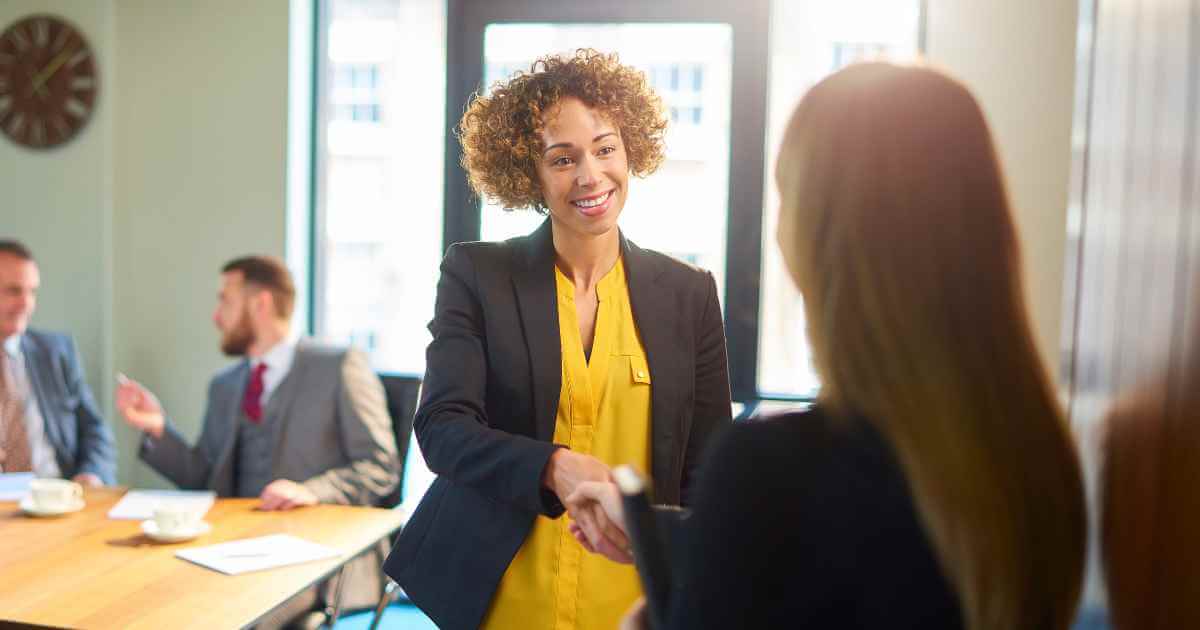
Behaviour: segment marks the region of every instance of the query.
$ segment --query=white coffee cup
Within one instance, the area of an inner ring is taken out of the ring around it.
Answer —
[[[83,490],[80,484],[68,480],[58,479],[35,479],[29,483],[34,506],[40,510],[49,511],[64,511],[72,508],[82,500]]]
[[[194,531],[199,524],[200,514],[193,505],[167,501],[157,505],[153,513],[155,524],[159,532],[165,535],[185,534]]]

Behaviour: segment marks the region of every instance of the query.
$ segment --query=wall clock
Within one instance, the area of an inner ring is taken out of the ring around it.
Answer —
[[[99,83],[93,51],[78,29],[62,18],[40,14],[20,19],[0,32],[0,133],[19,145],[37,149],[56,147],[71,139],[86,125],[94,110]]]

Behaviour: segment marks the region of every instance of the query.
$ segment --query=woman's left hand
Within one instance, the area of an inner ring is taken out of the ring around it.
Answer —
[[[646,627],[646,602],[644,597],[638,599],[625,614],[620,625],[620,630],[644,630]]]
[[[633,561],[627,536],[620,494],[615,484],[611,482],[583,482],[563,501],[572,517],[571,532],[588,551],[602,555],[616,562],[629,564]]]
[[[572,535],[588,552],[601,555],[616,563],[625,564],[632,564],[634,559],[630,550],[613,541],[607,537],[603,537],[598,545],[593,545],[581,526],[576,522],[572,521],[569,525],[569,531]]]

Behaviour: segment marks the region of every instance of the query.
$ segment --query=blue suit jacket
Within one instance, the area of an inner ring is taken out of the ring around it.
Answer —
[[[43,419],[46,436],[54,449],[58,465],[64,478],[70,478],[79,473],[94,473],[107,484],[116,483],[116,451],[112,432],[99,413],[96,402],[83,374],[80,356],[73,340],[66,335],[29,329],[22,335],[21,346],[31,387]]]

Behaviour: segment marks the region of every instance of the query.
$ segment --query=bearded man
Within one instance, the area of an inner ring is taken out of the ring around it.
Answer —
[[[239,361],[217,373],[209,384],[207,405],[198,442],[192,447],[168,419],[156,396],[138,382],[122,377],[116,392],[116,405],[127,423],[144,433],[138,457],[182,489],[210,489],[223,497],[259,497],[262,510],[287,510],[320,503],[376,505],[398,484],[397,451],[381,383],[361,352],[293,338],[290,323],[296,293],[290,273],[280,260],[264,256],[248,256],[232,260],[223,267],[213,322],[221,335],[220,350]],[[367,554],[347,567],[343,601],[348,609],[376,603],[382,584],[382,552]],[[336,590],[328,583],[297,596],[259,624],[261,628],[287,624],[309,615]]]

